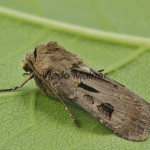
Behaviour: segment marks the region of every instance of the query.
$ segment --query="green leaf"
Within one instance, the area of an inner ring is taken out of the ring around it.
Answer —
[[[85,63],[97,70],[102,69],[112,78],[123,84],[148,101],[150,98],[149,94],[150,84],[150,39],[148,38],[150,34],[149,26],[150,22],[149,9],[150,1],[144,1],[136,0],[131,1],[127,0],[125,2],[118,0],[111,1],[101,0],[93,1],[89,0],[83,1],[75,0],[77,1],[64,0],[60,1],[48,0],[21,1],[15,0],[0,0],[0,59],[0,89],[5,88],[12,87],[22,82],[24,78],[22,75],[23,71],[21,65],[26,53],[31,50],[37,45],[43,43],[53,40],[57,41],[67,49],[76,54],[83,59]],[[42,94],[32,81],[16,92],[4,93],[0,93],[0,149],[4,150],[17,149],[26,149],[45,150],[54,149],[70,150],[97,149],[108,150],[117,149],[144,150],[150,148],[150,138],[142,142],[134,142],[125,140],[119,137],[78,106],[71,102],[67,102],[72,112],[78,119],[81,125],[80,128],[75,127],[72,123],[68,115],[59,101]]]

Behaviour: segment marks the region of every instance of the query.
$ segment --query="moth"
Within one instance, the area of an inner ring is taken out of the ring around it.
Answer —
[[[68,107],[65,102],[65,99],[69,99],[74,102],[95,117],[102,123],[103,123],[110,129],[121,137],[129,140],[136,141],[141,141],[145,140],[148,136],[149,127],[150,123],[150,104],[134,93],[121,84],[108,77],[101,72],[95,70],[83,63],[83,60],[79,58],[75,55],[65,49],[56,42],[52,41],[46,44],[39,45],[31,52],[27,53],[26,57],[23,63],[23,68],[26,73],[28,77],[22,84],[13,88],[0,90],[0,92],[5,91],[12,91],[16,90],[21,87],[30,80],[34,79],[36,84],[40,90],[48,95],[57,99],[61,102],[75,124],[77,121],[70,111]]]

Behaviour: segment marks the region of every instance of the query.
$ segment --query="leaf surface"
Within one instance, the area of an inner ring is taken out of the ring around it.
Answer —
[[[111,1],[99,0],[91,1],[89,0],[77,1],[62,0],[64,1],[44,0],[20,1],[16,0],[10,1],[1,0],[0,5],[0,89],[5,88],[12,87],[22,82],[24,78],[22,75],[23,71],[21,67],[23,58],[28,51],[33,50],[36,45],[47,42],[52,40],[57,41],[68,50],[76,54],[83,59],[85,63],[97,70],[104,69],[109,76],[121,83],[148,101],[150,98],[149,94],[150,84],[150,39],[148,38],[150,34],[149,27],[150,22],[149,9],[149,1],[134,0],[132,1],[127,0],[124,2],[117,0]],[[72,123],[68,115],[59,101],[42,94],[32,81],[16,92],[4,93],[0,93],[0,149],[4,150],[17,149],[32,149],[39,150],[43,149],[47,150],[51,149],[74,150],[100,149],[105,150],[121,149],[124,150],[128,149],[133,150],[144,150],[150,148],[150,138],[143,142],[133,142],[125,140],[119,137],[78,106],[69,101],[68,104],[72,112],[78,119],[81,125],[80,128],[75,127]]]

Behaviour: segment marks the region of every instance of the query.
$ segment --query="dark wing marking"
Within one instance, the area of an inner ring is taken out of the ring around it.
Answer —
[[[98,91],[92,87],[85,84],[81,82],[78,84],[78,87],[82,88],[90,92],[100,92]]]

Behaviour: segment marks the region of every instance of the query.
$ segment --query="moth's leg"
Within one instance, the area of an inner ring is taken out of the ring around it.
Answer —
[[[97,71],[100,73],[101,73],[105,70],[103,69]]]
[[[23,72],[23,76],[28,76],[32,73],[26,72],[24,74]]]
[[[107,75],[109,73],[104,73],[102,72],[104,72],[104,69],[98,70],[98,71],[101,75],[102,73],[104,74],[103,75],[103,77]]]
[[[107,75],[103,73],[104,69],[100,69],[102,70],[98,70],[99,75],[101,75],[103,79],[105,79],[105,75]]]
[[[27,79],[24,79],[26,80],[19,85],[12,88],[5,89],[1,89],[0,92],[14,91],[20,88],[24,85],[31,79],[33,78],[34,74],[35,73],[31,73]]]
[[[72,114],[68,107],[65,103],[63,99],[61,98],[58,99],[62,102],[62,103],[66,111],[67,111],[73,122],[76,126],[79,126],[79,122],[77,120]]]

